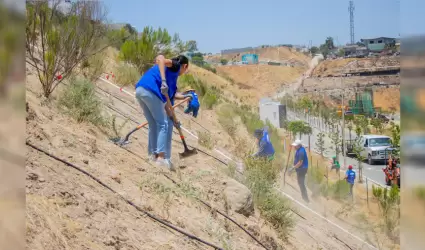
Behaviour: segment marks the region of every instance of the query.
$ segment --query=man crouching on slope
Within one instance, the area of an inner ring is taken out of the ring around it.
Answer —
[[[275,151],[268,134],[268,129],[269,128],[265,127],[263,129],[259,129],[255,130],[254,135],[255,136],[257,140],[258,148],[259,148],[257,152],[250,157],[253,157],[262,158],[268,161],[272,161],[274,158]]]

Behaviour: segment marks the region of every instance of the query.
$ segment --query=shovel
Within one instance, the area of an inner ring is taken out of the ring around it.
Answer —
[[[290,146],[290,147],[287,160],[286,167],[284,172],[284,176],[283,180],[284,182],[284,186],[286,183],[286,174],[288,169],[290,158],[291,153],[292,149],[292,146]]]
[[[182,132],[180,125],[176,125],[178,126],[174,126],[177,128],[181,139],[184,147],[184,152],[179,154],[180,159],[192,156],[193,155],[197,154],[197,150],[195,149],[189,149],[185,141],[185,138]],[[174,110],[174,108],[171,108],[170,110],[171,112],[174,124],[179,124],[179,122],[176,117]],[[165,96],[167,101],[167,105],[168,107],[172,107],[170,99],[167,93]]]
[[[109,139],[117,145],[122,146],[123,146],[129,143],[129,138],[133,133],[146,126],[147,124],[148,126],[148,122],[146,122],[144,123],[139,125],[128,133],[124,138],[124,139],[119,138],[115,138]],[[185,99],[179,102],[173,106],[173,109],[178,106],[189,100],[191,98],[185,98]]]

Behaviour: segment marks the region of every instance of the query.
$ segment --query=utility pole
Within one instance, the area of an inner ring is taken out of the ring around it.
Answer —
[[[345,168],[346,166],[346,155],[345,150],[346,152],[345,137],[345,112],[344,97],[345,93],[343,89],[342,92],[342,130],[342,142],[343,148],[342,146],[343,160],[343,164]],[[341,87],[342,85],[342,78],[340,78],[341,82]]]

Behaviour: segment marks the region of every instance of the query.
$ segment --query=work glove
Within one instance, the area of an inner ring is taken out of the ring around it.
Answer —
[[[184,98],[190,98],[190,101],[192,99],[192,95],[190,94],[186,94],[185,93]]]
[[[162,80],[161,89],[161,93],[164,95],[168,94],[168,89],[169,89],[167,84],[165,80]]]
[[[291,175],[295,170],[295,166],[292,166],[292,167],[288,169],[288,174]]]

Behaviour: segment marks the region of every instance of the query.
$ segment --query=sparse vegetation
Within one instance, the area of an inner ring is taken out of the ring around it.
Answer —
[[[64,90],[61,94],[59,98],[59,107],[72,117],[78,122],[89,122],[99,126],[106,126],[106,120],[102,113],[102,104],[100,100],[96,95],[95,88],[94,84],[86,79],[82,78],[71,78],[70,83]]]
[[[115,74],[116,83],[121,86],[133,86],[137,83],[141,76],[136,68],[128,64],[125,63],[121,63],[116,66],[114,70]]]
[[[105,58],[106,60],[105,53],[101,52],[96,54],[89,57],[81,63],[81,69],[83,73],[84,77],[91,81],[94,81],[98,79],[105,70],[105,65],[106,67]]]
[[[212,109],[219,102],[220,90],[214,87],[209,87],[206,83],[201,80],[196,78],[192,75],[185,75],[179,78],[179,88],[183,89],[184,88],[189,86],[196,90],[197,93],[200,98],[201,106],[204,108],[208,109]]]
[[[399,226],[400,214],[400,191],[397,185],[392,185],[391,189],[383,188],[375,186],[372,187],[373,192],[373,196],[378,200],[378,204],[384,221],[384,229],[388,236],[393,237],[394,230]]]
[[[102,3],[98,1],[79,1],[72,5],[66,16],[60,10],[59,1],[27,1],[27,23],[26,34],[27,62],[34,67],[43,89],[44,96],[48,98],[51,94],[62,81],[74,71],[78,65],[91,56],[102,50],[99,48],[106,34],[106,28],[101,24],[105,17],[105,12]],[[93,23],[91,20],[97,20]]]
[[[325,139],[325,134],[321,132],[317,135],[317,138],[316,145],[315,145],[319,152],[322,158],[323,156],[324,158],[324,154],[326,151],[324,137]]]
[[[211,133],[207,131],[203,132],[198,132],[198,143],[203,146],[209,149],[212,149],[214,146],[214,142],[212,138]]]
[[[245,176],[246,178],[245,183],[250,189],[253,194],[254,200],[266,220],[272,224],[275,229],[279,232],[280,237],[286,239],[291,229],[294,225],[294,221],[291,215],[291,209],[288,201],[274,190],[273,186],[279,175],[279,166],[268,161],[251,159],[247,159],[245,162],[246,169]]]

